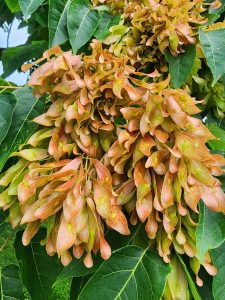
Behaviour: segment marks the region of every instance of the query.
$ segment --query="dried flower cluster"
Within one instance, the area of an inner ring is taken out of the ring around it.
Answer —
[[[0,205],[4,210],[9,209],[9,218],[13,228],[22,223],[27,225],[23,235],[23,244],[27,246],[42,224],[47,225],[46,250],[49,255],[58,254],[65,266],[72,260],[70,248],[78,259],[85,253],[84,263],[88,267],[93,266],[92,253],[100,252],[103,259],[108,259],[111,254],[111,249],[104,236],[105,228],[114,229],[124,236],[129,234],[128,220],[133,225],[140,221],[144,223],[147,235],[165,262],[170,262],[173,248],[179,253],[188,255],[198,284],[203,285],[198,275],[200,263],[196,257],[195,229],[198,221],[198,205],[201,198],[211,210],[225,213],[225,196],[216,177],[222,175],[225,162],[224,156],[209,153],[206,143],[214,137],[200,120],[193,116],[200,112],[197,101],[189,95],[187,90],[169,88],[170,76],[159,73],[157,69],[150,74],[141,72],[133,66],[133,56],[128,54],[119,56],[95,39],[91,45],[92,54],[88,56],[74,55],[70,52],[64,52],[58,47],[46,51],[37,64],[47,59],[31,76],[29,85],[34,88],[34,95],[38,98],[43,95],[48,95],[50,103],[45,113],[34,120],[40,126],[38,130],[19,151],[13,155],[19,158],[18,162],[1,175],[0,183],[5,189],[0,195]],[[152,1],[113,1],[114,5],[124,10],[125,17],[129,19],[134,29],[147,37],[147,47],[153,47],[157,43],[162,52],[168,47],[174,55],[182,50],[182,44],[194,43],[192,24],[200,24],[205,21],[200,14],[202,10],[202,1]],[[210,257],[207,252],[203,266],[213,276],[217,270],[212,266]],[[27,65],[22,69],[26,70],[33,65]]]
[[[118,27],[115,28],[118,36],[118,42],[121,48],[122,44],[126,44],[130,53],[135,46],[141,49],[139,56],[143,56],[143,51],[154,52],[153,49],[158,49],[163,53],[168,47],[174,56],[183,51],[182,46],[189,44],[194,44],[196,41],[195,37],[196,33],[196,26],[207,23],[207,19],[202,14],[208,7],[218,8],[222,4],[218,1],[213,1],[213,3],[206,3],[202,0],[187,1],[183,0],[179,1],[163,0],[118,0],[114,1],[110,0],[92,0],[93,5],[106,4],[113,8],[112,9],[121,12],[126,23],[124,24],[129,32],[121,42],[121,36],[119,37]],[[113,41],[115,38],[115,32],[113,35]],[[117,51],[118,53],[118,45],[116,45]]]

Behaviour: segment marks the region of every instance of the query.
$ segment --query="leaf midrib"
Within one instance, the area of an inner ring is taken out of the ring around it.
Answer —
[[[67,9],[67,6],[70,4],[71,0],[67,0],[67,1],[64,7],[63,12],[62,12],[60,17],[59,20],[59,21],[56,28],[54,35],[51,42],[52,46],[54,43],[55,39],[58,29],[59,28],[61,24],[61,20],[62,20]],[[50,27],[49,28],[50,30]]]
[[[133,275],[135,278],[134,274],[140,264],[141,262],[142,264],[142,260],[149,248],[149,245],[144,251],[140,258],[138,260],[135,267],[131,270],[122,270],[116,271],[119,272],[124,271],[129,272],[131,271],[131,273],[120,291],[114,299],[115,300],[117,300],[121,295],[125,289],[132,277]],[[82,290],[78,298],[78,300],[79,300],[81,295],[82,295]],[[86,288],[84,287],[89,283],[87,282],[85,286],[84,285],[83,289],[81,289],[84,290]],[[102,264],[99,268],[98,270],[104,265]],[[93,287],[96,283],[92,285],[90,286]],[[115,272],[113,272],[109,274],[115,273]],[[123,255],[126,257],[128,256]],[[108,273],[107,276],[109,275]],[[135,256],[134,258],[136,258]]]
[[[27,17],[28,13],[28,12],[33,3],[33,0],[31,0],[29,5],[28,6],[26,10],[25,8],[26,14]]]
[[[25,11],[24,15],[26,16],[26,19],[28,15],[29,16],[28,12],[31,6],[32,6],[34,2],[35,1],[31,0],[30,3],[26,9],[25,7],[24,13]],[[41,1],[40,4],[41,6]],[[43,0],[42,2],[44,2]]]
[[[31,108],[30,109],[29,113],[28,113],[26,118],[25,118],[18,131],[14,139],[13,138],[13,142],[12,142],[10,147],[8,148],[6,152],[9,153],[15,144],[15,140],[16,140],[21,131],[21,127],[22,129],[26,121],[28,121],[29,117],[35,106],[37,102],[35,101]]]
[[[2,270],[2,268],[0,268],[0,283],[1,295],[1,299],[3,300],[4,298],[5,297],[2,283],[2,277],[6,278],[7,279],[12,279],[17,281],[20,282],[17,278],[13,278],[9,277],[3,275]],[[21,300],[18,298],[13,297],[15,296],[6,296],[7,298],[10,297],[11,300],[15,299],[16,300]]]
[[[90,12],[91,11],[88,7],[88,9],[83,18],[80,24],[79,25],[76,36],[75,41],[76,43],[76,40],[79,38],[76,38],[80,35],[78,35],[81,29],[82,25],[82,24],[87,16]]]
[[[0,282],[1,296],[2,300],[4,295],[3,292],[2,279],[2,268],[0,268]]]
[[[214,49],[210,39],[208,35],[204,32],[205,35],[210,45],[211,49],[213,64],[214,70],[216,73],[216,66],[214,53],[213,49]]]
[[[33,259],[37,273],[40,284],[43,294],[47,300],[46,296],[42,282],[38,269],[38,267],[36,263],[35,255],[32,243],[31,244],[31,250],[33,258]]]

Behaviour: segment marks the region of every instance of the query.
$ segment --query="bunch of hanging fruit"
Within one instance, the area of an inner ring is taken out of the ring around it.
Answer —
[[[196,241],[195,232],[199,217],[199,206],[201,198],[210,210],[225,213],[225,197],[220,181],[216,178],[224,173],[225,159],[221,154],[212,154],[207,146],[207,142],[216,138],[198,117],[203,107],[211,105],[218,117],[223,117],[225,110],[223,91],[223,84],[219,82],[211,89],[212,78],[209,69],[207,77],[197,75],[205,60],[198,37],[198,26],[203,26],[210,31],[214,26],[207,23],[207,10],[220,8],[220,1],[205,3],[201,0],[188,1],[156,0],[92,0],[93,6],[108,5],[113,14],[121,14],[120,24],[110,27],[110,33],[104,41],[93,39],[89,46],[89,54],[73,55],[72,51],[64,51],[58,46],[46,51],[36,63],[22,66],[25,72],[35,64],[40,65],[31,75],[28,85],[33,88],[34,96],[38,99],[44,96],[47,100],[45,113],[32,120],[39,125],[38,129],[20,149],[12,155],[16,158],[16,163],[3,172],[0,178],[0,184],[4,189],[0,196],[0,208],[9,211],[9,219],[14,229],[20,225],[26,225],[22,240],[24,245],[28,245],[43,224],[47,226],[46,251],[51,256],[58,253],[64,266],[72,261],[72,253],[77,258],[84,257],[84,265],[89,268],[93,265],[92,255],[99,252],[104,260],[111,256],[111,248],[105,237],[106,230],[114,230],[123,235],[129,235],[130,227],[140,222],[144,224],[150,247],[155,248],[166,263],[174,262],[173,253],[185,254],[189,257],[190,265],[196,276],[196,282],[200,287],[203,283],[198,274],[202,264],[210,275],[215,275],[217,271],[213,265],[209,253],[205,254],[204,262],[200,262],[196,255]],[[188,80],[181,88],[173,88],[166,55],[175,58],[186,51],[191,44],[196,46],[195,62]],[[201,92],[194,95],[196,89]]]

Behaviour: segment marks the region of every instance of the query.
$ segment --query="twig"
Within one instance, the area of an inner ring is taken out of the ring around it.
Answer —
[[[0,86],[0,88],[7,89],[19,89],[23,87],[21,86]]]
[[[9,46],[9,39],[12,27],[13,23],[14,22],[12,22],[9,27],[7,37],[7,49]]]
[[[18,227],[18,225],[13,231],[11,235],[10,235],[1,247],[0,250],[0,252],[6,247],[8,243],[12,238],[15,233],[15,232]]]

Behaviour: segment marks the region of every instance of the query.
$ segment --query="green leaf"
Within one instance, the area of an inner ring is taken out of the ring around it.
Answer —
[[[218,247],[224,242],[225,238],[225,216],[221,213],[217,213],[210,210],[201,202],[200,205],[200,218],[196,231],[196,237],[197,255],[198,259],[202,262],[207,251],[214,249]]]
[[[165,264],[161,258],[154,252],[134,246],[128,246],[114,252],[109,260],[104,262],[87,283],[82,290],[77,300],[86,300],[93,299],[93,294],[96,299],[102,299],[113,300],[111,299],[148,300],[159,300],[163,293],[167,276],[171,270],[170,266]]]
[[[3,211],[0,211],[0,226],[5,223],[7,217],[7,213]],[[5,188],[0,187],[0,191],[1,193],[4,189]],[[0,232],[1,234],[1,230],[0,228]]]
[[[225,119],[221,119],[220,117],[220,119],[216,118],[213,112],[214,111],[209,111],[206,116],[204,122],[206,125],[207,127],[208,125],[208,124],[212,123],[216,123],[218,127],[223,129],[224,131],[225,129]]]
[[[110,13],[111,11],[110,7],[106,5],[98,5],[100,6],[96,6],[95,9],[96,10],[99,12],[105,12]]]
[[[19,0],[19,3],[22,11],[25,18],[26,19],[35,12],[38,8],[45,0]]]
[[[208,141],[208,143],[209,147],[213,150],[225,150],[225,131],[219,127],[217,123],[211,123],[207,125],[208,128],[213,135],[219,139],[220,140],[214,140]]]
[[[68,18],[67,25],[69,34],[70,42],[72,46],[74,54],[76,54],[80,48],[88,42],[95,32],[98,25],[99,20],[99,16],[98,12],[91,7],[89,0],[72,0],[69,10],[68,14]]]
[[[99,267],[103,262],[102,258],[98,255],[97,256],[93,256],[93,267],[91,268],[86,268],[83,262],[84,257],[78,260],[79,259],[73,259],[73,261],[67,266],[63,268],[61,273],[58,276],[54,284],[54,287],[59,284],[66,279],[72,278],[76,277],[75,278],[81,277],[94,273]]]
[[[0,226],[0,234],[4,233],[5,229],[6,231],[7,223],[3,222]],[[2,246],[1,243],[0,241],[0,245]]]
[[[19,274],[19,270],[18,266],[14,265],[10,265],[0,270],[0,286],[1,300],[17,300],[25,299],[23,290],[23,286],[21,282],[21,279]]]
[[[196,286],[187,267],[182,258],[178,253],[177,255],[180,261],[186,275],[188,282],[189,288],[191,292],[194,299],[195,300],[201,300],[201,297],[200,297]]]
[[[90,278],[90,276],[84,276],[82,277],[77,277],[73,278],[70,292],[70,299],[72,300],[77,299],[82,289],[87,282]]]
[[[201,299],[208,300],[214,300],[214,298],[212,292],[212,287],[213,277],[208,274],[207,271],[203,268],[201,268],[199,273],[199,277],[203,280],[203,286],[199,287],[199,286],[197,287],[201,297]]]
[[[225,275],[225,263],[224,265],[225,259],[225,243],[223,243],[220,247],[212,251],[211,254],[213,262],[213,263],[217,268],[218,272],[217,275],[213,277],[212,292],[213,290],[214,300],[220,300],[225,299],[225,279],[224,281]]]
[[[214,23],[219,19],[220,15],[221,14],[214,13],[216,14],[209,14],[207,17],[207,21],[208,19],[207,23],[204,24],[204,26],[206,26],[210,25]]]
[[[32,300],[42,300],[51,299],[53,293],[52,286],[57,276],[62,269],[62,265],[57,257],[52,257],[48,256],[44,247],[40,245],[40,241],[45,237],[45,232],[43,231],[38,233],[29,246],[25,247],[23,246],[21,241],[22,237],[22,232],[18,232],[15,244],[16,254],[20,268],[20,272],[23,284],[24,284],[31,296]]]
[[[62,281],[69,278],[86,276],[87,275],[94,273],[104,261],[99,255],[95,256],[93,256],[93,267],[88,269],[84,266],[83,261],[83,257],[80,259],[74,259],[67,267],[63,268],[62,272],[59,275],[55,282],[54,286],[58,284]],[[121,236],[120,234],[113,230],[109,230],[105,235],[105,237],[107,241],[111,247],[112,251],[123,247],[130,244],[140,230],[142,224],[138,223],[136,226],[132,226],[130,229],[131,233],[127,236]]]
[[[14,112],[11,125],[9,129],[8,133],[6,137],[3,141],[0,147],[0,171],[2,170],[6,162],[12,153],[18,150],[19,146],[25,143],[29,138],[37,127],[38,125],[31,121],[36,117],[42,113],[43,113],[44,109],[44,99],[37,100],[33,97],[32,90],[28,88],[22,88],[13,92],[13,93],[17,99],[17,103]]]
[[[130,225],[129,227],[130,231],[130,235],[124,236],[123,236],[114,230],[108,230],[105,235],[105,237],[107,241],[110,245],[112,250],[116,250],[128,245],[132,242],[142,229],[143,228],[143,224],[140,222],[135,225],[136,226]]]
[[[1,77],[0,78],[0,94],[4,92],[11,92],[15,89],[11,88],[13,87],[15,86],[16,88],[16,84],[13,83],[9,81],[7,81]],[[9,87],[10,87],[10,88],[6,88]]]
[[[2,27],[5,21],[8,25],[9,24],[13,21],[14,17],[14,16],[11,12],[9,8],[7,6],[5,2],[6,1],[0,1],[0,26]]]
[[[5,2],[8,7],[11,11],[13,13],[15,13],[21,10],[19,5],[18,0],[5,0]]]
[[[213,81],[212,85],[214,85],[218,81],[221,76],[225,74],[225,62],[223,53],[225,52],[225,28],[220,28],[222,29],[218,29],[210,31],[206,31],[206,32],[201,29],[199,30],[199,34],[200,40],[205,57],[208,65],[213,75]]]
[[[30,45],[26,45],[9,48],[5,49],[3,52],[2,56],[2,60],[4,72],[3,77],[6,77],[13,73],[14,71],[18,69],[20,70],[21,66],[26,62],[32,60],[32,59],[41,57],[43,53],[47,48],[48,46],[46,41],[40,41],[38,42],[34,42]]]
[[[49,13],[48,17],[49,21],[49,46],[51,47],[55,45],[59,45],[67,41],[68,40],[67,23],[67,15],[69,7],[71,1],[69,0],[49,0]],[[76,18],[75,14],[73,17]]]
[[[114,16],[109,13],[105,12],[101,12],[103,13],[100,13],[100,17],[98,25],[94,35],[97,39],[103,41],[109,35],[110,31],[109,31],[112,26],[119,24],[120,18],[121,17],[120,15],[116,15]]]
[[[16,104],[16,98],[13,94],[7,93],[3,94],[0,94],[0,108],[1,106],[0,115],[0,146],[1,144],[1,143],[6,136],[7,134],[12,121],[12,117]]]
[[[177,57],[173,57],[168,50],[164,53],[169,64],[169,70],[171,77],[171,82],[174,88],[179,88],[184,84],[186,83],[187,79],[191,73],[194,63],[196,55],[196,49],[194,45],[189,45],[185,47],[184,46],[185,51],[184,53],[178,54],[178,56]]]
[[[7,222],[3,222],[3,224],[1,220],[0,231],[0,268],[4,268],[9,265],[12,264],[17,264],[17,263],[14,246],[13,247],[15,236],[15,232],[12,228],[10,224]],[[1,216],[2,218],[2,214],[1,212]]]
[[[63,281],[58,285],[55,285],[53,289],[53,295],[52,300],[69,300],[70,296],[71,287],[72,281],[71,279],[67,279]]]
[[[135,235],[132,240],[132,245],[135,245],[145,249],[149,244],[149,239],[146,233],[145,226],[145,224],[141,224],[140,228]]]

